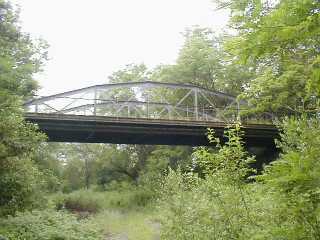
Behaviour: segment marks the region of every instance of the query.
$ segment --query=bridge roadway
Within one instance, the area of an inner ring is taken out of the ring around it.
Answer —
[[[27,121],[38,124],[40,130],[47,134],[49,141],[58,142],[74,142],[97,143],[132,144],[171,145],[180,145],[203,146],[209,145],[208,141],[206,137],[207,128],[213,128],[219,138],[223,138],[223,132],[227,124],[220,122],[210,122],[171,120],[138,119],[130,118],[120,118],[97,116],[69,115],[63,114],[26,113],[25,118]],[[274,139],[279,136],[277,130],[274,125],[251,124],[242,126],[245,134],[244,139],[248,146],[274,146]]]

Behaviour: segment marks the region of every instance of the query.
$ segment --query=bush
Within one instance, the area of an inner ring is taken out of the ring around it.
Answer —
[[[81,190],[73,192],[69,194],[57,194],[53,196],[51,202],[54,208],[58,210],[67,210],[73,213],[77,213],[81,216],[86,213],[90,214],[94,214],[104,209],[112,208],[117,209],[126,210],[146,207],[151,205],[151,203],[154,203],[154,194],[149,188],[145,188],[142,186],[124,185],[116,190],[101,191],[85,190]]]
[[[260,201],[258,192],[254,199],[253,194],[255,188],[255,184],[248,184],[248,186],[244,186],[241,192],[234,186],[212,176],[207,176],[205,180],[191,174],[183,174],[178,171],[170,171],[165,181],[163,188],[163,196],[161,200],[160,212],[161,230],[161,239],[170,240],[199,239],[203,240],[220,239],[255,239],[250,237],[257,233],[262,232],[259,226],[252,224],[253,220],[260,220],[260,213],[266,211],[268,204]],[[255,201],[261,203],[260,205],[253,202]]]
[[[12,108],[11,111],[5,111],[0,108],[0,216],[14,215],[16,211],[21,211],[33,209],[33,208],[42,204],[44,199],[42,197],[44,182],[43,174],[37,167],[32,160],[35,155],[35,150],[44,139],[43,135],[36,132],[37,128],[31,124],[25,123],[23,118],[15,107],[14,103],[10,103],[10,97],[3,93],[0,88],[0,103],[5,105],[8,104],[8,109]]]
[[[105,205],[107,208],[111,208],[132,209],[137,208],[146,207],[151,205],[151,203],[154,203],[153,198],[153,193],[147,188],[142,187],[144,186],[131,186],[131,188],[129,189],[122,189],[111,191],[107,191],[103,194],[105,194]]]
[[[96,213],[102,209],[104,201],[104,197],[102,194],[88,190],[81,190],[65,195],[57,195],[54,200],[55,204],[57,210],[65,209],[72,212],[77,213],[86,212],[91,214],[92,213]]]
[[[194,164],[198,164],[197,168],[201,170],[202,179],[194,173],[181,173],[181,171],[170,171],[164,182],[162,192],[163,191],[161,212],[163,216],[162,221],[162,239],[170,240],[197,239],[205,240],[218,239],[251,239],[252,234],[261,232],[260,226],[254,224],[254,220],[259,218],[259,213],[264,212],[264,209],[259,209],[259,206],[254,205],[253,196],[255,185],[247,183],[248,176],[253,172],[249,165],[255,160],[247,154],[243,146],[241,139],[242,134],[240,125],[236,124],[234,128],[226,129],[225,134],[228,140],[225,144],[221,145],[214,137],[210,131],[208,135],[210,141],[217,143],[217,148],[215,152],[209,151],[205,148],[199,148],[194,154]]]
[[[11,159],[12,166],[8,167],[10,164],[5,164],[1,165],[0,174],[0,216],[14,215],[18,211],[30,210],[36,208],[43,207],[45,204],[45,200],[43,196],[43,179],[42,174],[37,168],[31,161],[30,159]],[[4,163],[1,161],[0,159],[0,163]]]
[[[103,239],[102,230],[90,220],[79,220],[73,215],[64,211],[57,212],[53,210],[48,210],[44,211],[37,211],[21,213],[18,213],[16,217],[9,217],[5,219],[0,219],[0,235],[9,240],[85,240],[94,240]]]
[[[199,239],[203,240],[220,239],[246,239],[259,240],[265,239],[316,240],[320,239],[320,173],[320,119],[315,119],[291,119],[284,122],[282,126],[283,131],[279,145],[282,150],[280,158],[265,169],[262,175],[254,177],[255,181],[247,181],[247,177],[251,171],[249,163],[253,160],[243,150],[239,137],[235,138],[234,132],[229,135],[229,141],[215,152],[209,152],[205,149],[198,150],[194,156],[204,169],[206,174],[204,178],[200,178],[194,174],[183,174],[178,171],[170,171],[163,184],[161,208],[162,222],[162,240],[172,240]]]

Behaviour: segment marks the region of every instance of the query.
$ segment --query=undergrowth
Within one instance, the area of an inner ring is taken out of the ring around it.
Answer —
[[[80,220],[74,215],[63,211],[47,210],[42,211],[37,211],[18,213],[17,216],[0,219],[0,236],[2,236],[8,240],[96,240],[103,239],[103,231],[92,219]]]
[[[160,225],[157,221],[157,214],[153,209],[120,211],[121,210],[112,209],[114,210],[106,210],[97,215],[96,221],[105,231],[106,236],[112,239],[118,239],[117,236],[120,237],[121,235],[124,239],[137,240],[145,240],[158,239],[157,236],[160,236]]]
[[[86,190],[80,190],[67,194],[56,194],[51,197],[51,204],[53,204],[54,208],[58,210],[64,209],[75,213],[80,212],[87,212],[91,214],[99,212],[104,209],[114,209],[129,210],[142,209],[150,207],[154,202],[151,197],[151,194],[146,191],[143,187],[131,186],[130,187],[117,190],[102,191]]]

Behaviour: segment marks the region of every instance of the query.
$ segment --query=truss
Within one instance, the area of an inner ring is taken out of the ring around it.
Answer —
[[[65,114],[88,115],[133,118],[168,119],[204,121],[231,121],[236,119],[239,113],[240,106],[246,103],[240,102],[233,96],[217,91],[212,91],[196,86],[185,84],[146,81],[144,82],[131,82],[125,83],[97,85],[43,97],[36,98],[26,102],[24,105],[27,112]]]

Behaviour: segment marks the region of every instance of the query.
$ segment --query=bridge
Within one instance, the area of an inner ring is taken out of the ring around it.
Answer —
[[[196,146],[209,144],[206,136],[207,128],[213,128],[217,135],[223,139],[223,130],[231,123],[240,119],[240,112],[247,107],[246,103],[238,100],[233,96],[222,92],[209,90],[201,87],[185,84],[144,81],[146,82],[132,82],[97,85],[48,96],[40,96],[24,103],[26,120],[38,124],[40,130],[46,133],[50,141],[131,144],[150,144],[189,145]],[[278,135],[277,129],[271,123],[271,114],[266,114],[257,118],[253,116],[243,119],[244,140],[248,146],[274,146],[274,140]]]

